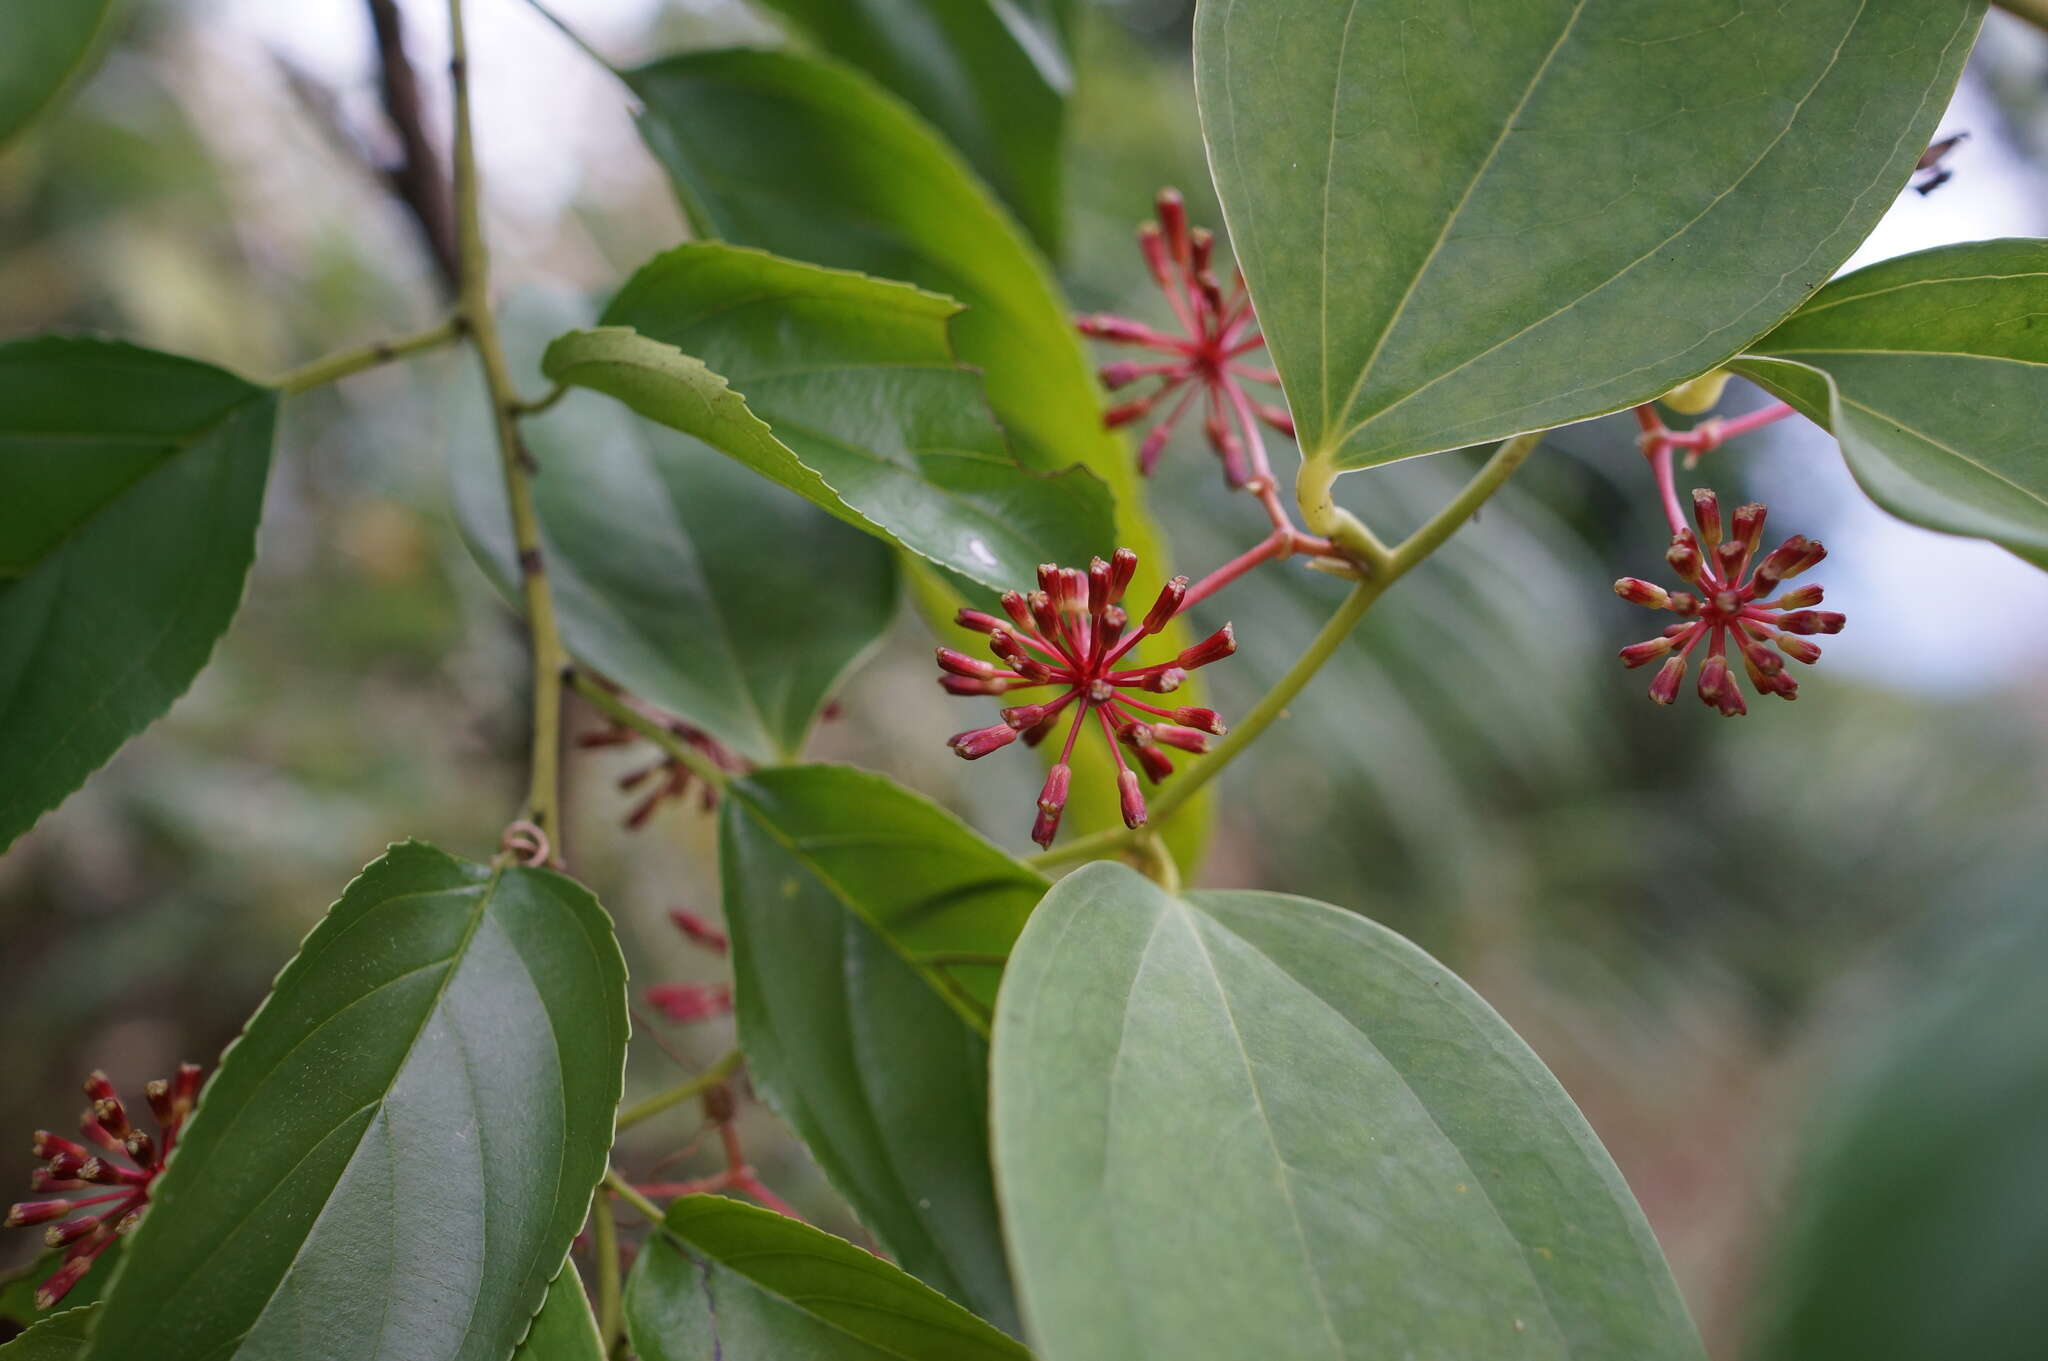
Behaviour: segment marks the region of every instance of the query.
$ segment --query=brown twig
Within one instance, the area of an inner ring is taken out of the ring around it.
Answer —
[[[402,17],[395,0],[366,0],[376,39],[383,105],[400,144],[400,158],[380,171],[394,196],[406,207],[419,230],[448,294],[452,296],[460,289],[460,252],[450,183],[434,143],[427,131],[419,83],[406,48]]]

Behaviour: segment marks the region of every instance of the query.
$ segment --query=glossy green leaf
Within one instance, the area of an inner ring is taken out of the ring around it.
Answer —
[[[566,1264],[549,1288],[547,1296],[528,1333],[513,1356],[513,1361],[605,1361],[606,1351],[588,1296],[573,1263]]]
[[[607,309],[600,329],[566,334],[550,345],[543,365],[550,378],[607,392],[649,418],[705,441],[752,469],[848,521],[996,589],[1027,579],[1040,561],[1084,559],[1114,546],[1110,501],[1101,481],[1081,470],[1046,476],[1018,466],[989,415],[976,375],[955,363],[946,332],[957,305],[908,286],[793,262],[718,243],[695,243],[667,252],[635,274]]]
[[[1750,1356],[1759,1361],[2036,1361],[2048,1353],[2048,1305],[2040,1286],[2048,1267],[2048,1144],[2040,1137],[2048,1102],[2048,991],[2039,984],[2048,960],[2048,929],[2036,885],[2027,886],[2001,921],[1950,917],[1967,931],[1974,957],[1944,960],[1900,990],[1901,1011],[1853,1031],[1861,1049],[1845,1078],[1823,1088],[1808,1148],[1784,1186],[1777,1240],[1762,1258]]]
[[[118,7],[117,0],[0,0],[0,76],[0,145],[4,143],[52,104],[93,62],[106,43]]]
[[[998,1004],[992,1064],[992,1130],[1011,1257],[1031,1341],[1043,1361],[1173,1356],[1178,1361],[1398,1357],[1448,1361],[1555,1358],[1637,1361],[1704,1357],[1657,1245],[1618,1172],[1556,1080],[1479,997],[1417,948],[1367,919],[1309,900],[1240,891],[1170,896],[1125,866],[1098,862],[1060,881],[1037,908],[1013,952]]]
[[[1079,462],[1105,481],[1115,497],[1116,542],[1141,556],[1132,596],[1149,600],[1173,570],[1162,538],[1147,512],[1128,441],[1101,426],[1102,396],[1048,265],[962,161],[912,110],[858,71],[785,52],[726,50],[681,55],[627,73],[646,106],[639,126],[667,169],[696,234],[886,278],[903,279],[966,304],[951,332],[960,360],[983,371],[988,398],[1019,462],[1045,472]],[[1064,820],[1070,836],[1120,825],[1108,759],[1091,745],[1076,761],[1075,793]],[[1211,814],[1206,790],[1161,829],[1184,866],[1198,862]],[[958,608],[956,591],[933,573],[913,570],[921,606],[936,625]],[[1194,641],[1176,624],[1162,640],[1162,653]],[[1182,702],[1200,704],[1200,687],[1191,682]],[[1134,215],[1149,195],[1134,189]]]
[[[108,1289],[87,1355],[97,1361],[221,1358],[356,1361],[364,1356],[500,1361],[524,1335],[583,1220],[611,1144],[627,1031],[624,966],[606,914],[584,888],[551,871],[472,865],[418,842],[399,844],[357,878],[312,933],[212,1077]]]
[[[690,1196],[671,1205],[662,1232],[650,1237],[632,1271],[624,1299],[629,1338],[641,1361],[1004,1361],[1029,1361],[1024,1347],[873,1254],[793,1219],[719,1196]]]
[[[894,615],[898,587],[893,553],[869,535],[832,519],[798,497],[763,485],[756,475],[689,436],[656,426],[593,394],[573,393],[552,410],[523,422],[523,433],[541,471],[532,484],[562,633],[570,654],[636,694],[716,735],[726,745],[756,761],[786,759],[800,750],[818,712],[854,664],[874,645]],[[455,450],[456,505],[467,538],[508,600],[518,600],[516,561],[497,453],[480,425]]]
[[[862,69],[915,108],[951,141],[1049,252],[1057,253],[1062,227],[1061,170],[1065,111],[1074,80],[1064,26],[1052,0],[763,0],[833,56]]]
[[[123,344],[95,340],[43,338],[0,345],[0,849],[76,788],[127,740],[165,712],[196,676],[235,612],[253,555],[276,413],[275,395],[211,366]]]
[[[1003,956],[1048,883],[933,804],[878,775],[834,765],[763,770],[728,787],[720,824],[724,903],[732,938],[739,1029],[754,1078],[864,1222],[911,1273],[1006,1328],[1018,1327],[998,1225],[987,1143],[985,1026]]]
[[[1791,311],[1852,253],[1901,189],[1945,107],[1985,9],[1980,0],[1803,0],[1788,6],[1701,5],[1697,0],[1502,0],[1479,6],[1424,0],[1202,0],[1196,20],[1196,75],[1206,140],[1229,227],[1306,451],[1355,468],[1562,424],[1644,401],[1723,362]]]
[[[2000,240],[1942,247],[1882,262],[1833,282],[1732,366],[1835,432],[1851,471],[1873,500],[1899,517],[1930,528],[1990,539],[2048,567],[2048,324],[2048,241]]]

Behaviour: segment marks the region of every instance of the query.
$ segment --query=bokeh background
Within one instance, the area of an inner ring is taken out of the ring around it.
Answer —
[[[1901,1026],[1967,991],[1968,964],[2048,902],[2048,579],[1996,549],[1899,525],[1860,496],[1824,434],[1788,423],[1711,456],[1697,476],[1831,547],[1821,579],[1851,622],[1793,705],[1762,702],[1733,724],[1690,702],[1658,710],[1612,653],[1651,630],[1606,588],[1618,573],[1659,574],[1665,531],[1625,418],[1564,430],[1474,526],[1394,593],[1258,752],[1224,776],[1206,881],[1305,892],[1374,916],[1413,936],[1475,983],[1533,1044],[1579,1101],[1641,1198],[1716,1356],[1738,1357],[1770,1308],[1773,1246],[1799,1217],[1813,1140],[1857,1101],[1852,1079],[1905,1053]],[[28,1172],[27,1131],[70,1122],[84,1071],[103,1065],[125,1086],[218,1052],[340,887],[388,841],[414,835],[485,855],[522,785],[524,662],[519,632],[454,532],[447,486],[450,442],[468,436],[474,373],[461,354],[371,373],[287,405],[248,603],[192,692],[0,861],[0,1151],[0,1189]],[[394,155],[362,0],[148,0],[70,104],[0,156],[0,339],[49,329],[106,330],[259,374],[435,319],[443,294],[431,261],[375,170]],[[684,229],[618,84],[518,0],[475,0],[473,58],[497,277],[515,293],[598,297]],[[1089,12],[1070,150],[1067,282],[1077,306],[1150,313],[1129,234],[1156,184],[1175,183],[1214,222],[1189,83],[1187,0],[1096,0]],[[1947,241],[2048,231],[2048,38],[1996,13],[1942,130],[1969,132],[1943,189],[1903,197],[1856,263]],[[716,980],[720,967],[667,926],[671,906],[717,914],[709,818],[671,805],[637,834],[621,829],[632,754],[594,753],[571,762],[573,863],[618,917],[636,981]],[[1025,850],[1033,779],[1023,762],[964,767],[940,745],[964,718],[932,685],[927,632],[907,610],[883,651],[854,676],[813,752],[878,768],[958,808],[1007,845]],[[1272,569],[1209,603],[1248,643],[1215,678],[1224,712],[1242,712],[1336,601],[1339,582]],[[619,64],[695,45],[777,38],[740,0],[560,0],[556,11]],[[1259,534],[1257,509],[1226,495],[1197,435],[1172,451],[1151,491],[1184,568],[1217,562]],[[1462,478],[1468,455],[1444,455],[1345,478],[1346,502],[1396,534]],[[853,1228],[797,1144],[757,1105],[745,1128],[764,1177],[829,1227]],[[628,1081],[644,1094],[730,1047],[729,1022],[683,1026],[647,1019]],[[432,74],[446,57],[443,6],[404,4],[416,63]],[[637,1129],[629,1157],[650,1164],[688,1145],[681,1116]],[[2048,1102],[2015,1118],[2029,1147],[2048,1146]],[[670,1162],[676,1176],[716,1167],[714,1149]],[[0,1268],[30,1254],[26,1232],[0,1242]]]

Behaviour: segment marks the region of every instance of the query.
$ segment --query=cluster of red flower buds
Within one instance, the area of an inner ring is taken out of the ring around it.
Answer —
[[[733,993],[730,983],[662,983],[648,986],[645,994],[648,1002],[667,1019],[684,1024],[700,1022],[731,1013],[733,1006]],[[690,944],[722,957],[729,952],[729,942],[726,934],[687,909],[675,908],[668,914],[671,921]]]
[[[1728,654],[1731,644],[1757,693],[1795,699],[1799,690],[1779,654],[1806,665],[1818,660],[1822,652],[1807,636],[1840,633],[1846,619],[1838,613],[1813,609],[1823,600],[1823,588],[1814,584],[1778,593],[1780,584],[1809,570],[1827,555],[1822,544],[1795,534],[1756,562],[1767,511],[1755,502],[1736,508],[1725,529],[1718,497],[1708,489],[1693,491],[1694,528],[1678,527],[1665,557],[1672,569],[1694,591],[1670,591],[1634,577],[1617,580],[1615,593],[1633,603],[1674,613],[1680,619],[1658,637],[1621,649],[1620,658],[1631,668],[1664,659],[1648,694],[1665,706],[1675,702],[1691,653],[1704,641],[1708,651],[1697,676],[1697,696],[1726,717],[1744,714],[1747,707],[1732,674]]]
[[[46,1164],[32,1173],[31,1188],[39,1194],[91,1191],[90,1195],[24,1201],[9,1208],[5,1227],[44,1225],[47,1245],[65,1250],[61,1265],[35,1292],[36,1307],[49,1310],[77,1284],[105,1248],[132,1228],[149,1202],[150,1190],[199,1096],[202,1069],[182,1063],[172,1079],[148,1082],[144,1091],[159,1131],[155,1137],[132,1124],[127,1111],[105,1074],[95,1071],[83,1086],[92,1104],[80,1118],[84,1144],[44,1131],[36,1131],[32,1153]]]
[[[1096,557],[1086,570],[1043,564],[1038,571],[1039,589],[1028,594],[1011,590],[1000,599],[1007,620],[966,608],[956,618],[962,626],[987,634],[995,664],[946,647],[937,651],[941,686],[955,695],[998,695],[1021,689],[1058,686],[1063,692],[1048,701],[1004,707],[1000,723],[956,734],[948,743],[963,759],[978,759],[1020,738],[1033,747],[1046,739],[1069,708],[1074,710],[1065,744],[1042,789],[1032,836],[1043,847],[1052,842],[1070,792],[1072,752],[1092,713],[1117,766],[1121,812],[1128,828],[1143,826],[1148,814],[1137,776],[1124,759],[1128,749],[1155,785],[1174,771],[1164,747],[1199,753],[1226,730],[1213,709],[1161,706],[1135,696],[1172,694],[1190,671],[1231,655],[1237,646],[1229,624],[1167,661],[1145,666],[1123,665],[1125,656],[1144,638],[1159,633],[1184,606],[1189,593],[1185,576],[1170,580],[1134,630],[1120,602],[1136,570],[1137,556],[1120,547],[1109,561]]]
[[[1205,432],[1232,488],[1272,482],[1258,426],[1260,421],[1293,438],[1294,424],[1285,407],[1251,399],[1243,383],[1279,384],[1277,372],[1248,362],[1243,357],[1264,347],[1241,271],[1226,295],[1213,273],[1214,236],[1206,229],[1190,229],[1182,195],[1169,188],[1157,195],[1158,220],[1141,225],[1137,238],[1151,274],[1176,318],[1181,333],[1169,333],[1128,318],[1105,314],[1083,316],[1076,322],[1084,336],[1148,350],[1164,357],[1157,361],[1117,361],[1100,369],[1101,382],[1112,391],[1155,377],[1159,384],[1145,396],[1113,406],[1104,415],[1105,424],[1113,428],[1141,420],[1170,398],[1166,413],[1141,442],[1139,469],[1149,476],[1176,426],[1199,400],[1204,407]]]
[[[715,806],[719,792],[715,786],[697,781],[688,767],[670,756],[621,775],[617,785],[622,792],[646,791],[622,821],[628,829],[636,830],[645,825],[664,802],[685,800],[694,784],[699,785],[699,805],[706,811]],[[701,753],[715,766],[728,772],[745,773],[748,763],[705,732],[670,715],[660,714],[636,706],[683,742]],[[615,722],[578,736],[576,746],[585,749],[620,747],[645,740],[641,734],[625,724]]]

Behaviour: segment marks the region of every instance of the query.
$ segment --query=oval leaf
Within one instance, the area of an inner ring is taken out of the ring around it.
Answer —
[[[1002,957],[1047,883],[936,806],[880,776],[842,767],[812,766],[758,772],[729,786],[720,823],[724,905],[731,932],[739,1030],[755,1079],[861,1219],[911,1273],[1007,1329],[1018,1327],[1001,1240],[987,1146],[985,1025]]]
[[[658,257],[629,280],[603,316],[604,330],[569,333],[550,346],[543,366],[551,378],[607,392],[652,419],[695,436],[829,511],[995,589],[1026,581],[1040,561],[1082,559],[1115,546],[1109,498],[1100,481],[1080,470],[1046,477],[1018,466],[986,410],[976,376],[954,362],[946,328],[958,305],[914,288],[713,243],[696,243]]]
[[[593,395],[572,394],[553,409],[522,422],[522,433],[542,471],[532,484],[564,642],[573,656],[645,699],[693,723],[754,761],[785,760],[800,750],[820,709],[890,623],[898,597],[894,554],[870,535],[832,520],[800,498],[763,486],[755,475],[688,436],[661,428]],[[480,425],[452,456],[458,514],[473,550],[508,600],[518,601],[516,562],[501,472],[493,444]]]
[[[641,133],[665,165],[696,234],[918,285],[966,304],[950,331],[960,359],[982,371],[990,403],[1019,463],[1042,472],[1080,463],[1104,481],[1115,500],[1115,543],[1137,551],[1141,563],[1129,595],[1149,601],[1173,570],[1163,539],[1147,513],[1129,444],[1102,424],[1102,396],[1049,266],[952,150],[909,108],[863,75],[834,63],[781,52],[730,50],[689,53],[629,72],[626,78],[645,103]],[[1075,761],[1075,793],[1064,820],[1071,836],[1121,825],[1109,759],[1090,744]],[[1179,860],[1197,862],[1211,811],[1206,789],[1161,828]],[[916,571],[920,605],[936,625],[962,603],[950,584]],[[1161,644],[1175,650],[1193,641],[1175,620]],[[1180,692],[1187,705],[1203,702],[1193,680]],[[1002,588],[1029,589],[1029,577],[995,583]]]
[[[1043,249],[1057,254],[1062,230],[1061,172],[1066,101],[1074,84],[1064,16],[1053,0],[810,0],[765,0],[767,7],[786,16],[829,53],[860,68],[908,102],[946,136],[1027,225]]]
[[[1985,6],[1977,0],[1825,0],[1708,12],[1693,0],[1526,0],[1467,7],[1420,0],[1202,0],[1197,16],[1196,75],[1205,134],[1225,215],[1307,454],[1357,468],[1561,424],[1642,402],[1723,362],[1793,309],[1857,247],[1906,181],[1959,77]]]
[[[1616,1169],[1557,1082],[1484,1002],[1416,947],[1362,917],[1280,894],[1214,892],[1172,897],[1124,866],[1098,862],[1071,875],[1048,893],[1018,941],[999,997],[993,1056],[993,1132],[1008,1238],[1029,1334],[1045,1361],[1168,1356],[1184,1361],[1290,1358],[1598,1358],[1631,1361],[1704,1356],[1654,1239]]]
[[[1990,539],[2048,568],[2048,326],[2048,241],[2002,240],[1941,247],[1873,265],[1833,282],[1732,366],[1834,431],[1854,476],[1874,501],[1901,518],[1936,530]]]
[[[62,4],[41,0],[0,0],[0,32],[7,36],[0,48],[0,144],[7,141],[47,108],[91,65],[109,38],[117,0],[63,0]]]
[[[210,366],[124,344],[94,340],[45,338],[0,345],[0,615],[0,850],[85,780],[127,740],[165,712],[201,669],[239,604],[254,549],[277,407],[274,394]]]
[[[611,1142],[627,1032],[624,967],[607,916],[584,888],[550,871],[471,865],[421,843],[401,843],[365,870],[316,928],[208,1083],[101,1306],[88,1357],[174,1361],[224,1357],[351,1361],[365,1356],[500,1361],[526,1332],[584,1217]]]
[[[1029,1361],[1029,1352],[991,1326],[870,1253],[798,1221],[721,1196],[689,1196],[671,1205],[661,1232],[649,1238],[629,1278],[624,1301],[629,1338],[641,1361],[794,1361]]]

